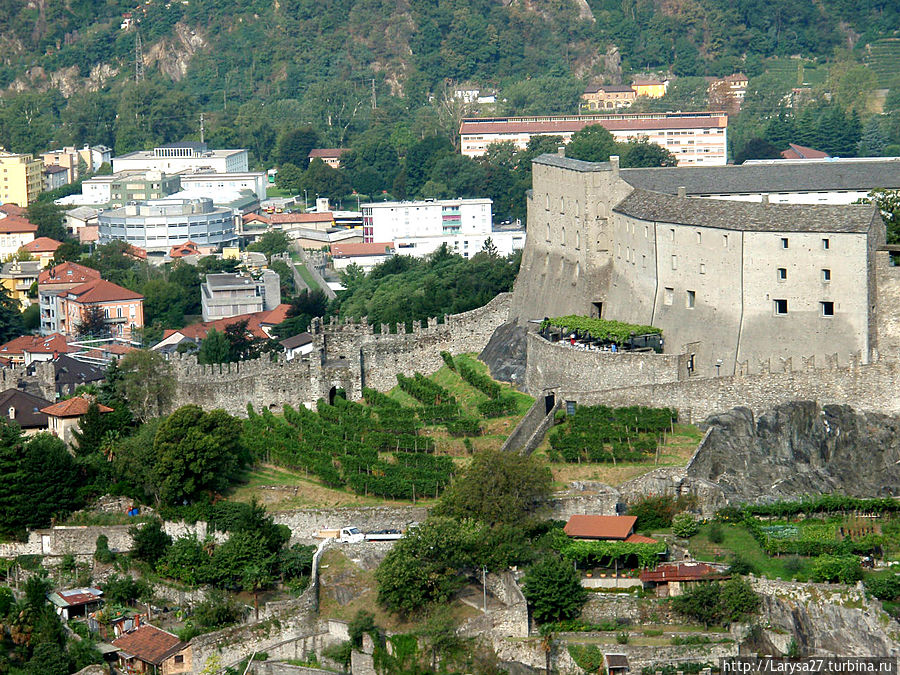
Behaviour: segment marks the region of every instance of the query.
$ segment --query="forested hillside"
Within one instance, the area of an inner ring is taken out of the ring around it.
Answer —
[[[249,146],[255,166],[267,167],[285,162],[278,136],[300,127],[311,127],[318,146],[348,146],[361,142],[373,156],[387,143],[393,163],[416,141],[436,134],[452,142],[462,114],[576,112],[580,92],[587,83],[630,81],[631,74],[676,75],[684,85],[661,103],[668,108],[706,106],[704,76],[722,76],[740,70],[761,81],[747,95],[756,123],[777,114],[785,93],[805,83],[801,63],[826,86],[831,63],[839,61],[864,69],[846,79],[872,89],[895,85],[900,53],[895,34],[900,23],[900,5],[892,0],[571,0],[202,0],[148,1],[135,7],[134,0],[5,0],[0,6],[0,143],[13,151],[38,151],[55,144],[103,143],[120,152],[199,135],[200,113],[204,113],[206,138],[213,146]],[[499,92],[497,105],[464,108],[451,95],[457,82]],[[135,83],[137,33],[145,79]],[[887,112],[896,106],[896,91],[879,104]],[[762,133],[757,123],[742,138]],[[393,178],[372,187],[391,188]],[[123,29],[126,14],[136,21]],[[887,141],[900,141],[886,128]]]

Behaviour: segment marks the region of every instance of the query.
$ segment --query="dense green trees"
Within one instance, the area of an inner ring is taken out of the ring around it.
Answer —
[[[178,409],[160,425],[154,440],[154,449],[157,459],[156,470],[159,480],[160,497],[165,503],[174,504],[195,500],[222,490],[229,485],[238,470],[242,468],[247,460],[240,443],[241,426],[239,421],[219,409],[206,414],[199,406],[189,405]]]
[[[377,266],[367,276],[344,275],[346,290],[334,301],[330,311],[342,317],[360,318],[365,315],[373,325],[404,323],[466,311],[486,304],[500,292],[510,290],[518,270],[519,256],[515,255],[507,259],[493,257],[486,253],[480,253],[467,260],[442,248],[426,260],[404,256],[397,256]]]
[[[454,481],[444,494],[436,513],[463,519],[469,518],[492,525],[521,523],[522,519],[529,516],[549,494],[551,486],[550,470],[544,463],[532,456],[525,456],[515,453],[486,450],[476,454],[464,473]]]
[[[714,581],[693,584],[682,594],[672,599],[672,609],[707,626],[738,621],[756,612],[760,602],[759,597],[744,578],[734,577],[722,583]]]
[[[538,623],[546,623],[576,618],[580,613],[582,607],[587,600],[587,590],[582,587],[580,577],[571,562],[549,554],[529,569],[522,582],[522,592],[531,607],[534,618]]]
[[[17,534],[28,528],[44,527],[48,525],[52,516],[73,511],[81,505],[78,494],[79,476],[76,464],[61,440],[47,433],[25,438],[20,426],[3,418],[0,422],[0,473],[3,477],[3,489],[0,493],[0,532],[6,535]]]

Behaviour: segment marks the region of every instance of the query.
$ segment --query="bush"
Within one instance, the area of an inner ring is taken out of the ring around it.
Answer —
[[[710,541],[715,544],[721,544],[724,540],[724,532],[721,526],[717,522],[713,522],[708,529],[707,535]]]
[[[108,541],[108,537],[102,534],[97,537],[94,558],[99,562],[105,564],[111,564],[115,559],[115,554],[113,554],[109,548]]]
[[[456,367],[454,360],[452,356],[449,352],[445,351],[441,351],[440,354],[444,362],[450,370],[455,371]]]
[[[812,581],[851,584],[855,583],[862,578],[862,571],[859,557],[851,555],[831,555],[825,554],[816,558],[812,566],[811,575]]]
[[[161,521],[155,519],[141,526],[134,526],[128,530],[133,540],[132,555],[136,558],[154,564],[163,557],[172,543],[172,538],[163,531]]]
[[[628,644],[630,638],[629,633],[623,631],[616,634],[616,642],[619,644]]]
[[[693,514],[686,512],[681,512],[674,516],[672,520],[672,529],[674,534],[679,537],[685,538],[689,538],[695,535],[699,529],[699,524]]]
[[[883,601],[893,601],[900,596],[900,576],[893,574],[889,576],[869,576],[865,582],[865,586],[868,591],[877,598]]]
[[[237,623],[243,618],[245,609],[231,598],[220,592],[211,592],[204,601],[198,604],[195,608],[193,617],[197,624],[207,629],[217,629]]]
[[[579,576],[570,562],[553,556],[548,556],[530,568],[524,578],[522,592],[532,607],[535,620],[539,623],[572,619],[578,616],[587,598],[587,593],[581,585]]]
[[[647,531],[655,529],[663,529],[672,526],[675,514],[693,505],[694,500],[687,497],[676,498],[666,495],[644,497],[629,506],[627,514],[637,516],[636,529]]]
[[[755,573],[756,569],[748,560],[739,553],[735,553],[729,560],[729,573],[733,575],[745,575]]]
[[[323,653],[324,656],[340,664],[345,668],[348,668],[350,664],[353,647],[352,643],[349,640],[341,643],[332,645],[326,648]]]

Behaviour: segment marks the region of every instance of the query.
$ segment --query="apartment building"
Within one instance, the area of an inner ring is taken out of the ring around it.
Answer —
[[[567,143],[574,133],[589,125],[600,124],[610,132],[618,142],[636,141],[644,138],[669,150],[676,158],[679,166],[725,166],[727,154],[727,114],[723,112],[691,112],[687,113],[624,113],[601,115],[549,116],[486,118],[463,119],[460,129],[461,154],[474,158],[483,155],[490,144],[510,140],[518,149],[524,149],[533,135],[559,135]]]
[[[9,203],[24,207],[35,201],[43,186],[43,161],[30,154],[18,154],[0,150],[0,205]]]

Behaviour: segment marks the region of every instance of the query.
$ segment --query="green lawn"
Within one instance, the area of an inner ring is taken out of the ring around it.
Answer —
[[[303,280],[312,291],[321,289],[319,285],[314,279],[305,265],[301,263],[297,263],[295,266],[298,272]]]
[[[282,188],[278,188],[273,184],[268,184],[266,191],[266,196],[272,198],[284,198],[296,196],[289,191]]]
[[[715,543],[709,540],[710,524],[704,524],[696,536],[691,538],[689,549],[692,555],[700,561],[727,562],[736,552],[751,564],[755,573],[771,578],[806,580],[809,566],[809,559],[796,556],[768,556],[748,531],[741,525],[720,524],[723,535],[722,543]]]

